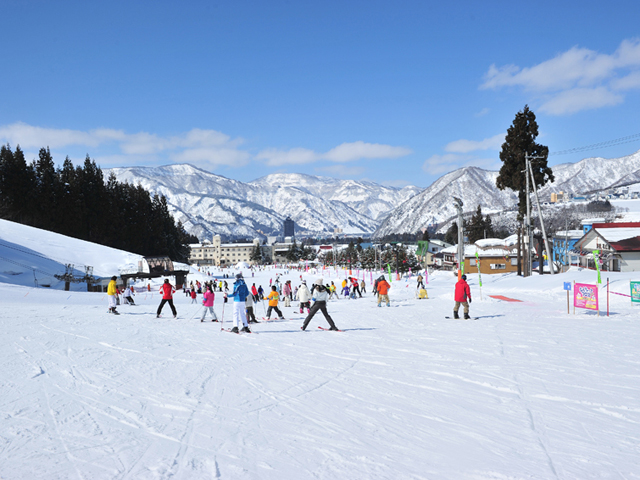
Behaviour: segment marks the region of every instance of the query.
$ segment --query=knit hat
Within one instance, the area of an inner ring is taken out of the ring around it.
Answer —
[[[466,274],[463,274],[461,277],[461,279],[466,281],[467,278]]]
[[[306,285],[306,280],[302,280],[302,282],[300,282],[304,285]]]
[[[318,278],[317,280],[316,278],[315,284],[318,285],[323,285],[323,278]]]
[[[244,278],[243,277],[242,273],[238,273],[235,278],[238,279]]]

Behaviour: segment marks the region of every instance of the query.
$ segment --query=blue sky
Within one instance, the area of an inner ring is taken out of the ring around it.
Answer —
[[[515,115],[526,103],[536,113],[540,130],[538,141],[554,152],[640,134],[638,117],[640,94],[640,3],[636,1],[443,2],[427,1],[273,1],[93,2],[4,0],[0,43],[3,65],[0,86],[0,142],[20,146],[32,160],[41,146],[49,146],[58,164],[67,156],[81,162],[87,153],[102,167],[188,163],[243,182],[274,172],[294,172],[367,180],[398,186],[410,184],[426,187],[445,172],[467,165],[498,170],[500,145]],[[587,152],[549,157],[550,165],[577,161],[588,156],[618,157],[640,150],[640,137],[632,142]]]

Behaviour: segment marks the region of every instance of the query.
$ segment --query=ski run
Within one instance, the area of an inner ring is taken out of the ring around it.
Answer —
[[[475,274],[468,277],[473,297],[470,312],[475,321],[444,319],[452,315],[455,278],[449,271],[429,275],[428,300],[415,300],[415,278],[391,282],[391,308],[378,308],[367,276],[367,292],[362,299],[328,301],[328,310],[341,332],[320,332],[329,326],[319,312],[304,333],[300,329],[304,317],[293,307],[279,306],[288,320],[250,324],[253,334],[228,335],[220,329],[232,327],[229,302],[222,317],[222,297],[217,291],[214,308],[221,322],[200,322],[201,306],[179,292],[174,296],[178,315],[155,318],[162,278],[135,297],[136,306],[119,305],[120,316],[108,315],[106,294],[33,287],[32,272],[20,274],[20,263],[46,272],[53,262],[83,253],[99,275],[111,276],[127,254],[43,232],[36,236],[12,236],[12,227],[4,221],[0,230],[1,371],[0,479],[445,479],[640,479],[640,310],[622,295],[610,295],[610,316],[606,317],[606,286],[600,290],[601,315],[583,310],[568,314],[563,282],[595,283],[596,272],[574,269],[563,275],[521,278],[511,274],[483,276],[482,299]],[[267,286],[277,273],[297,286],[300,271],[244,271],[246,283]],[[629,295],[629,280],[640,280],[637,274],[609,273],[611,291]],[[304,271],[303,277],[309,285],[322,274]],[[522,302],[503,302],[488,295],[504,295]],[[212,278],[194,271],[189,280]],[[256,316],[264,316],[263,304],[255,304]],[[29,256],[26,251],[36,251],[48,258]],[[324,273],[325,281],[341,278]]]

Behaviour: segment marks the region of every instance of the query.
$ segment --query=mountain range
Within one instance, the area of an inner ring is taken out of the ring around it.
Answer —
[[[272,174],[247,183],[210,173],[187,164],[157,167],[127,167],[104,170],[108,176],[112,171],[119,181],[140,184],[148,190],[165,196],[171,212],[184,225],[186,230],[202,240],[217,234],[227,238],[249,238],[281,234],[284,219],[290,216],[296,223],[296,234],[303,236],[326,236],[341,231],[346,234],[372,234],[376,237],[392,233],[414,233],[430,225],[442,223],[455,215],[453,196],[463,199],[465,211],[474,211],[479,204],[486,213],[512,209],[517,205],[517,195],[509,190],[501,191],[494,185],[499,172],[472,167],[466,167],[447,173],[425,189],[414,186],[396,188],[365,181],[347,180],[293,173]],[[640,152],[614,159],[595,157],[553,166],[555,181],[539,190],[541,200],[548,200],[550,192],[583,193],[640,182]]]

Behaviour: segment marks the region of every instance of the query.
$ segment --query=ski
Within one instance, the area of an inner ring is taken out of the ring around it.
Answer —
[[[342,332],[344,331],[339,329],[337,330],[332,330],[319,326],[318,325],[318,329],[325,331],[333,331]]]
[[[220,331],[223,331],[236,334],[239,335],[243,333],[257,334],[257,333],[252,331],[248,332],[244,332],[240,330],[241,331],[236,332],[232,332],[232,330],[230,329],[224,329],[224,328]]]
[[[474,320],[478,320],[479,317],[471,317],[467,320]],[[454,317],[446,316],[445,315],[445,319],[455,319]],[[466,320],[468,319],[464,319],[463,317],[457,319],[460,320]]]

